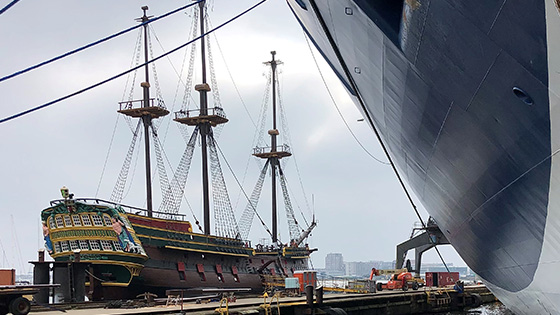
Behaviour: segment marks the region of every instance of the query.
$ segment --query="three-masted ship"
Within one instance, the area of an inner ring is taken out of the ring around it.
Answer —
[[[271,167],[273,199],[272,246],[254,246],[247,239],[248,232],[239,230],[239,225],[250,228],[258,199],[252,198],[238,225],[232,210],[220,168],[213,128],[228,121],[221,106],[208,107],[208,94],[212,88],[206,81],[205,36],[200,39],[202,55],[202,83],[194,85],[200,96],[199,108],[192,110],[183,109],[175,113],[175,121],[184,126],[194,127],[184,155],[171,183],[164,181],[162,204],[158,210],[153,210],[150,152],[150,136],[152,136],[158,162],[162,160],[154,121],[170,113],[162,103],[150,97],[150,87],[148,61],[148,23],[143,25],[144,37],[145,81],[141,83],[144,98],[120,103],[119,113],[139,120],[133,140],[137,137],[142,126],[145,138],[146,195],[147,208],[125,206],[121,202],[124,186],[123,181],[130,165],[130,151],[110,201],[98,199],[76,198],[65,187],[61,190],[63,199],[51,201],[51,206],[41,212],[46,249],[55,261],[73,261],[78,251],[81,262],[91,263],[85,278],[92,300],[106,300],[136,297],[139,293],[150,292],[162,296],[170,289],[192,290],[193,294],[205,288],[262,291],[264,284],[275,277],[290,277],[298,270],[308,269],[308,257],[313,250],[303,243],[315,225],[314,221],[306,230],[296,228],[295,218],[291,209],[290,243],[282,244],[278,239],[276,205],[276,175],[284,180],[279,160],[291,154],[287,146],[277,145],[276,117],[271,131],[271,147],[255,148],[255,156],[266,160],[260,179],[261,187],[267,168]],[[193,227],[183,214],[178,213],[194,148],[199,138],[202,154],[203,228],[201,233],[194,232]],[[208,26],[205,17],[205,1],[198,5],[194,19],[200,22],[200,35]],[[275,110],[275,75],[277,62],[273,55],[270,64],[272,70],[273,110]],[[215,214],[215,233],[211,233],[211,204]],[[210,181],[223,189],[212,189],[213,203],[210,202]],[[150,17],[146,15],[147,7],[143,7],[144,15],[137,21],[146,22]]]

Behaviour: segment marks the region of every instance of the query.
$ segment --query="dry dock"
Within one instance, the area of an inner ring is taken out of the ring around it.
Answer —
[[[417,291],[384,291],[376,293],[360,294],[336,293],[324,295],[322,303],[320,297],[315,297],[311,306],[305,296],[299,297],[267,297],[265,302],[265,297],[241,298],[234,302],[218,301],[204,301],[200,304],[188,303],[182,305],[161,306],[127,309],[108,309],[100,308],[78,309],[70,309],[70,307],[80,307],[76,305],[55,305],[56,311],[43,311],[39,308],[34,308],[33,312],[43,315],[59,315],[64,308],[68,314],[77,315],[102,314],[174,314],[185,312],[192,314],[293,314],[349,314],[354,315],[369,314],[418,314],[453,311],[475,306],[479,304],[494,302],[495,298],[485,286],[467,286],[463,295],[452,290],[438,289],[421,289]]]

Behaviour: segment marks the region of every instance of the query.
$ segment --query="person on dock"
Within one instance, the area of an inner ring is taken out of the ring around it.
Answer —
[[[458,292],[459,293],[463,293],[464,291],[464,283],[462,281],[458,280],[457,280],[454,286],[454,290]]]

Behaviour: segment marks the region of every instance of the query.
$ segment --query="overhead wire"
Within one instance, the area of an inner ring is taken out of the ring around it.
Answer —
[[[20,1],[18,0],[14,0],[11,2],[3,8],[1,9],[0,10],[0,15],[7,11],[10,8],[18,2]]]
[[[170,54],[171,54],[200,39],[201,38],[210,34],[232,22],[236,20],[240,17],[251,11],[268,0],[262,0],[254,5],[213,29],[175,48],[168,52],[133,68],[120,73],[109,78],[75,92],[46,103],[13,115],[2,119],[0,119],[0,124],[28,114],[41,109],[45,108],[82,93],[102,85],[127,74],[138,69],[163,58]]]
[[[69,56],[114,38],[127,33],[137,28],[141,27],[145,25],[166,17],[190,7],[205,0],[197,0],[197,1],[174,10],[164,14],[158,17],[151,19],[129,28],[106,37],[99,40],[83,46],[48,60],[22,70],[0,78],[0,82],[7,80],[25,73]]]

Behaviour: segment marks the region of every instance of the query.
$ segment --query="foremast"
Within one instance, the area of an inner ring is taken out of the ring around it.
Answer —
[[[149,59],[148,54],[148,25],[146,22],[153,16],[147,16],[148,6],[143,6],[142,8],[144,15],[136,20],[137,21],[143,23],[144,35],[145,81],[140,84],[143,89],[143,99],[141,100],[123,102],[119,103],[120,109],[118,112],[131,117],[137,118],[141,118],[144,126],[145,148],[145,161],[146,183],[147,216],[152,217],[153,215],[152,188],[150,150],[150,127],[153,131],[152,120],[158,118],[168,115],[169,111],[163,107],[159,106],[154,106],[154,99],[150,97],[149,68],[148,63]],[[139,107],[133,107],[139,103]]]

